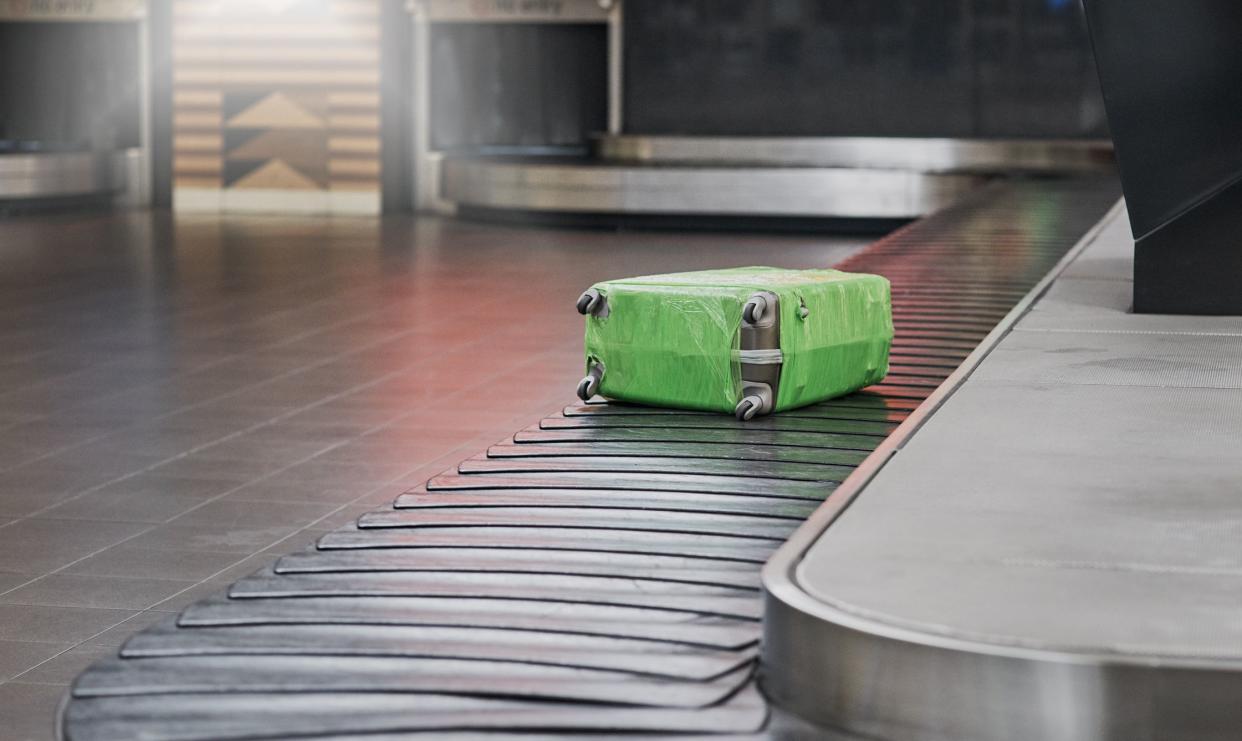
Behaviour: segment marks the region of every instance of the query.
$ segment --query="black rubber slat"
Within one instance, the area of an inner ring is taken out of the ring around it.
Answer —
[[[79,697],[223,693],[387,692],[407,694],[446,693],[480,697],[511,698],[632,705],[656,708],[700,708],[721,702],[749,680],[749,666],[708,682],[670,680],[609,671],[517,663],[428,658],[349,656],[266,655],[261,662],[249,656],[177,656],[99,662],[78,678],[73,692]]]
[[[425,484],[427,491],[508,488],[564,488],[674,491],[734,494],[796,498],[824,499],[834,486],[831,482],[751,478],[738,476],[628,473],[618,472],[561,471],[556,473],[544,472],[447,473],[434,477]]]
[[[912,342],[898,346],[901,358],[921,358],[940,363],[951,363],[958,365],[968,356],[973,348],[948,348],[917,345]],[[859,392],[859,395],[871,392],[870,388],[865,392]],[[891,360],[898,356],[889,356]]]
[[[749,445],[773,445],[860,452],[869,452],[883,439],[877,436],[853,435],[839,435],[799,432],[770,432],[740,429],[688,428],[665,428],[653,424],[649,426],[580,426],[562,429],[544,429],[537,426],[515,433],[514,443],[591,442],[636,442],[659,443],[703,443]]]
[[[733,494],[707,494],[688,492],[645,492],[623,489],[475,489],[464,492],[429,492],[421,487],[396,497],[394,509],[436,509],[460,506],[579,506],[583,508],[601,508],[636,510],[701,511],[724,514],[755,515],[777,518],[803,520],[819,505],[816,499],[788,499],[777,496],[757,496]]]
[[[753,622],[724,617],[654,609],[587,604],[572,604],[534,600],[417,598],[413,597],[349,597],[236,600],[218,597],[190,605],[178,618],[178,625],[186,628],[266,625],[385,625],[470,627],[613,637],[694,646],[717,650],[740,651],[756,645],[759,639]]]
[[[559,712],[551,712],[547,704],[440,694],[348,693],[321,692],[290,694],[273,693],[128,696],[104,699],[78,699],[66,709],[66,723],[72,730],[72,741],[111,741],[140,738],[144,741],[244,741],[279,738],[320,738],[330,734],[425,733],[429,739],[448,731],[532,729],[546,735],[558,731],[608,733],[745,733],[762,729],[769,712],[752,683],[725,702],[706,709],[678,710],[573,704]]]
[[[605,507],[541,506],[537,507],[480,507],[421,509],[398,509],[368,513],[359,518],[357,525],[360,530],[375,528],[421,529],[466,527],[577,528],[594,530],[693,533],[773,540],[781,542],[800,524],[799,520],[717,512],[681,511],[650,509],[637,511]]]
[[[510,457],[493,457],[483,454],[459,463],[458,472],[464,474],[593,472],[685,475],[688,468],[682,460],[664,457],[606,456],[547,456],[526,458]],[[853,467],[763,460],[742,460],[711,458],[697,460],[693,469],[696,475],[812,482],[840,482],[853,471]]]
[[[835,419],[880,422],[899,422],[906,416],[901,410],[871,409],[863,407],[854,407],[838,404],[827,403],[804,407],[778,413],[781,417],[792,418]],[[654,407],[641,407],[606,404],[581,404],[564,407],[562,415],[567,417],[588,416],[647,416],[692,415],[709,416],[718,419],[723,415],[707,412],[694,412]]]
[[[549,549],[606,553],[611,552],[744,561],[763,564],[777,546],[773,541],[703,534],[654,532],[621,529],[599,530],[503,527],[488,526],[475,528],[426,529],[413,531],[401,529],[359,530],[355,528],[343,529],[326,534],[318,540],[318,548],[329,550],[460,547],[465,548],[490,547],[512,549]]]
[[[990,331],[1004,315],[1003,311],[984,312],[971,315],[898,310],[894,312],[894,321],[896,327],[911,327],[922,326],[931,327],[962,328],[976,330]]]
[[[277,574],[296,574],[406,571],[413,572],[458,572],[570,574],[588,576],[634,577],[638,578],[754,589],[759,589],[759,580],[752,567],[741,562],[721,561],[654,555],[487,548],[471,549],[457,548],[433,552],[429,549],[386,549],[379,551],[329,551],[311,550],[283,557],[273,566]]]
[[[873,409],[911,411],[918,407],[918,403],[889,398],[873,393],[869,388],[850,394],[804,407],[797,411],[821,408],[833,409],[838,408]],[[583,404],[587,407],[616,407],[635,410],[652,409],[662,412],[668,412],[676,414],[704,414],[699,412],[635,406],[606,400],[597,397]],[[967,354],[952,350],[953,357],[959,361]],[[710,413],[720,419],[728,419],[728,415]],[[916,354],[923,351],[910,350]],[[773,416],[784,416],[783,412]]]
[[[949,368],[929,367],[924,364],[899,364],[895,363],[890,365],[888,375],[891,376],[895,374],[908,375],[919,375],[928,376],[933,375],[942,378],[947,377],[955,368]]]
[[[758,656],[753,648],[738,652],[621,638],[554,633],[540,633],[471,627],[410,626],[298,625],[181,629],[170,619],[131,638],[122,648],[121,658],[142,658],[188,656],[262,656],[275,655],[370,656],[472,660],[558,666],[643,675],[678,681],[707,682],[744,668]]]
[[[850,394],[808,406],[801,409],[846,407],[871,409],[914,410],[918,405],[885,398],[865,389]],[[648,410],[664,413],[683,414],[711,414],[721,419],[728,419],[728,415],[640,406],[595,397],[580,406],[594,408],[612,408],[633,410],[637,412]],[[966,356],[962,354],[958,359]]]
[[[719,443],[613,443],[606,442],[579,443],[551,440],[542,445],[529,437],[518,443],[494,445],[487,449],[487,458],[552,458],[568,456],[595,457],[680,458],[773,463],[793,463],[812,466],[837,466],[852,470],[866,457],[861,451],[856,451],[806,448],[792,445],[734,445]]]
[[[636,510],[657,509],[661,510],[752,515],[802,520],[819,505],[817,500],[786,499],[735,495],[648,491],[623,491],[568,489],[546,489],[526,490],[514,489],[478,490],[461,492],[429,491],[420,488],[399,496],[394,505],[396,509],[433,509],[445,507],[491,507],[500,506],[559,507],[570,506],[586,508],[601,507]]]
[[[256,598],[351,597],[434,597],[444,599],[522,599],[551,602],[606,605],[672,611],[756,621],[762,613],[758,592],[722,587],[659,582],[654,580],[620,579],[553,574],[403,573],[375,573],[280,575],[270,573],[241,579],[228,590],[229,597],[236,600]]]
[[[655,418],[646,416],[620,419],[608,415],[569,417],[564,416],[547,418],[540,423],[541,429],[572,429],[580,427],[634,426],[658,426],[664,428],[679,428],[742,429],[754,432],[769,431],[806,432],[825,434],[845,434],[884,437],[897,427],[894,423],[853,420],[819,419],[810,419],[779,414],[756,418],[744,423],[729,417],[687,414],[669,414]]]
[[[901,398],[922,400],[928,397],[934,389],[917,386],[912,386],[896,382],[891,382],[885,381],[868,389],[875,393]]]
[[[915,366],[920,367],[927,367],[939,370],[946,371],[950,373],[958,367],[960,363],[949,360],[912,355],[903,355],[890,355],[890,363],[897,364],[907,367]]]
[[[918,374],[890,373],[885,379],[885,384],[899,384],[906,387],[927,387],[933,390],[940,385],[946,376],[934,375],[931,376]]]

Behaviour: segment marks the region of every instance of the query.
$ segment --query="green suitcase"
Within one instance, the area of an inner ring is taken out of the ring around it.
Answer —
[[[828,270],[787,270],[762,266],[650,276],[598,283],[580,296],[576,307],[587,319],[585,342],[587,374],[578,385],[578,396],[585,401],[597,393],[609,399],[669,407],[734,413],[740,419],[790,409],[843,395],[877,382],[886,375],[893,332],[889,281],[880,276]]]

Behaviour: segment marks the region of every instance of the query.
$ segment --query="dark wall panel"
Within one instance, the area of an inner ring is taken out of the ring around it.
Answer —
[[[590,135],[606,128],[607,84],[607,35],[603,25],[465,24],[437,24],[431,40],[432,148],[447,151],[477,151],[491,147],[582,146]]]
[[[724,135],[1036,137],[1095,137],[1108,135],[1081,6],[1074,0],[625,0],[625,128],[630,133]]]
[[[412,172],[411,132],[413,109],[411,90],[413,65],[411,28],[404,0],[383,0],[381,6],[381,60],[380,73],[381,95],[381,181],[382,207],[385,212],[397,212],[410,210],[412,190]]]
[[[54,145],[103,148],[132,147],[139,144],[140,119],[139,112],[140,91],[138,25],[125,23],[20,23],[0,23],[0,138],[42,141]]]

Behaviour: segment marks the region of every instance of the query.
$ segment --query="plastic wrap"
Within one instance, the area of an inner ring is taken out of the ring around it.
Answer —
[[[606,309],[587,319],[585,342],[588,368],[597,362],[605,368],[599,390],[605,397],[648,404],[708,411],[733,412],[742,392],[739,330],[744,302],[757,291],[769,291],[779,296],[782,367],[775,406],[777,411],[831,398],[879,381],[887,372],[887,357],[893,334],[888,281],[882,277],[829,270],[800,271],[753,267],[640,277],[596,284],[594,288],[606,299]]]
[[[824,270],[796,272],[805,281],[792,281],[781,288],[768,288],[780,296],[782,369],[775,407],[777,412],[836,397],[878,382],[888,373],[888,356],[893,337],[890,285],[886,278],[873,275]]]

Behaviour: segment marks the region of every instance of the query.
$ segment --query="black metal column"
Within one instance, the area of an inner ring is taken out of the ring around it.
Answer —
[[[150,159],[151,177],[151,205],[156,208],[171,208],[173,184],[173,104],[173,9],[171,0],[153,0],[149,5],[148,25],[149,61],[149,84],[151,127]]]
[[[1242,43],[1242,4],[1232,0],[1185,0],[1173,3],[1156,0],[1084,0],[1107,111],[1135,240],[1134,311],[1141,313],[1200,314],[1242,314]]]
[[[412,82],[413,62],[411,21],[403,0],[382,0],[381,67],[381,183],[383,211],[387,213],[410,211],[412,205],[413,163],[411,123],[413,119]]]

